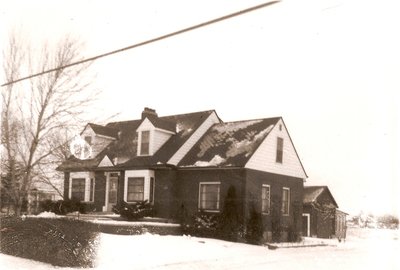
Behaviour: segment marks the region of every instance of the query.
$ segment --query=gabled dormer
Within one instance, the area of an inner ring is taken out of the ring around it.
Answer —
[[[142,113],[142,122],[136,130],[138,139],[137,156],[150,156],[154,154],[170,137],[174,135],[176,130],[175,123],[163,120],[159,118],[155,110],[146,107]]]
[[[92,151],[92,155],[88,158],[93,158],[97,156],[107,145],[118,138],[118,131],[114,129],[91,123],[88,123],[85,127],[81,134],[81,138],[85,140],[87,144],[91,147]]]

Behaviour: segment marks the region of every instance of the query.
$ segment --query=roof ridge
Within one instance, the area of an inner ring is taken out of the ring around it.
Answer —
[[[215,112],[215,110],[204,110],[206,111],[201,111],[186,113],[178,114],[174,114],[163,116],[158,116],[157,119],[168,121],[167,119],[162,119],[164,118],[168,118],[172,117],[188,115],[202,113],[208,113]],[[141,121],[144,119],[139,118],[137,119],[126,120],[120,121],[115,121],[107,123],[105,126],[106,128],[109,124],[124,123],[125,123],[137,121]]]
[[[94,123],[89,122],[88,125],[92,125],[104,128],[113,129],[117,130],[115,128],[109,127],[105,125],[102,125]]]
[[[159,118],[165,118],[177,116],[190,115],[192,114],[207,113],[215,112],[214,108],[213,110],[209,110],[201,111],[186,113],[178,114],[174,114],[162,116],[157,117]]]
[[[243,120],[239,120],[224,122],[218,123],[215,125],[221,124],[238,123],[244,122],[257,121],[265,120],[278,119],[283,118],[280,116],[276,117],[274,117],[262,118],[251,119]]]

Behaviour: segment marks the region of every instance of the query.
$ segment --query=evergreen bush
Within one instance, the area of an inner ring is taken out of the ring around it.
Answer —
[[[271,212],[271,221],[272,237],[272,241],[275,242],[280,242],[281,240],[282,233],[281,218],[281,212],[282,214],[281,207],[282,205],[280,200],[278,196],[274,195],[272,199]]]
[[[230,186],[227,192],[224,202],[224,206],[222,212],[218,221],[218,234],[219,238],[230,241],[237,241],[239,236],[239,230],[240,226],[237,201],[236,190],[234,186]]]
[[[153,212],[154,212],[152,205],[146,200],[144,201],[133,203],[128,203],[124,201],[123,201],[119,203],[115,206],[113,208],[113,212],[120,215],[123,218],[129,220],[137,220],[144,217],[149,216],[153,216]]]
[[[257,212],[253,204],[250,211],[250,216],[247,223],[246,232],[246,239],[248,243],[255,244],[260,244],[261,238],[262,240],[263,229],[261,213]]]

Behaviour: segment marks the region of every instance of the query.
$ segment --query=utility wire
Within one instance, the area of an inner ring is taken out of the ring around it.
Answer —
[[[95,56],[62,66],[37,73],[24,77],[11,81],[5,83],[0,86],[3,87],[9,85],[49,73],[62,69],[68,68],[77,65],[92,61],[128,50],[146,45],[152,43],[165,39],[178,35],[200,28],[225,20],[248,13],[271,5],[280,2],[280,0],[275,0],[255,6],[236,12],[214,19],[183,29],[148,40],[126,47]]]

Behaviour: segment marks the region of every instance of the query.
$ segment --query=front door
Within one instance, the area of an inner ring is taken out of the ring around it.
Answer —
[[[108,192],[108,202],[107,211],[112,211],[113,206],[115,206],[117,202],[118,181],[118,174],[116,173],[110,173],[109,179]]]
[[[309,237],[310,235],[310,214],[303,214],[302,219],[302,230],[303,236]]]

